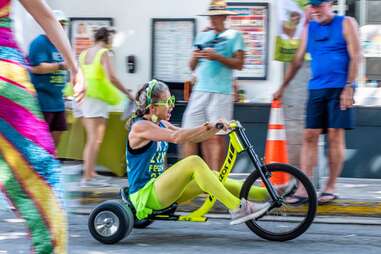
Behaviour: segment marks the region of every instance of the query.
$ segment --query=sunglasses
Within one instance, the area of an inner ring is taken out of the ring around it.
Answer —
[[[158,106],[165,106],[173,108],[175,105],[175,96],[170,96],[168,99],[164,100],[158,100],[157,102],[153,103],[153,105]]]

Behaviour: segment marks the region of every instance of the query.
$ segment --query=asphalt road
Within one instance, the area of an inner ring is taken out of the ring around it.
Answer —
[[[131,254],[138,253],[147,254],[196,253],[219,254],[238,253],[282,254],[286,253],[299,254],[327,253],[344,254],[352,253],[377,254],[381,253],[381,225],[315,224],[303,235],[295,240],[283,243],[266,241],[253,234],[245,225],[229,226],[227,220],[221,219],[212,219],[205,223],[171,222],[156,222],[146,229],[134,229],[129,237],[114,245],[103,245],[94,240],[87,231],[87,215],[70,215],[70,253],[83,254],[108,254],[126,253]],[[22,222],[18,220],[10,213],[0,211],[0,254],[7,253],[13,254],[22,253],[29,253],[29,242]]]

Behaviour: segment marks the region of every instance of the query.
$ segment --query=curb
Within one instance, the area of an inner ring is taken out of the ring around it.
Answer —
[[[352,216],[375,217],[381,217],[381,201],[364,201],[345,199],[339,199],[341,200],[336,200],[330,204],[322,205],[318,205],[318,215],[342,215]]]
[[[364,217],[377,217],[381,218],[381,201],[363,200],[340,199],[334,201],[331,203],[323,205],[319,205],[317,211],[317,216],[341,216]],[[77,193],[74,195],[70,195],[68,202],[69,204],[70,202],[68,211],[78,210],[80,215],[88,212],[98,204],[106,200],[114,199],[118,199],[119,197],[118,193],[114,192],[101,193],[103,192],[91,193],[87,192],[85,193]],[[178,209],[179,212],[190,212],[200,207],[204,200],[205,195],[197,198],[189,202],[182,204]],[[215,214],[225,214],[229,211],[220,203],[216,202],[215,207],[209,212]],[[292,211],[299,212],[304,212],[304,206],[296,206]]]

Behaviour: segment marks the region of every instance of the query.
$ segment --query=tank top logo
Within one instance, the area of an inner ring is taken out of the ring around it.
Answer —
[[[157,147],[156,151],[151,160],[149,164],[149,169],[151,178],[157,178],[164,170],[165,154],[166,156],[167,148],[168,144],[165,142],[157,142]]]

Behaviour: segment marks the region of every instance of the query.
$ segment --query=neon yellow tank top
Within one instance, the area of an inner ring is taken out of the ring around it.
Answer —
[[[112,84],[108,78],[105,70],[101,62],[101,58],[104,53],[108,52],[108,49],[100,49],[96,54],[91,64],[85,64],[85,59],[88,52],[87,50],[82,52],[79,57],[80,66],[87,84],[87,90],[86,95],[103,101],[111,105],[116,105],[121,103],[122,98],[121,94],[117,88]]]

